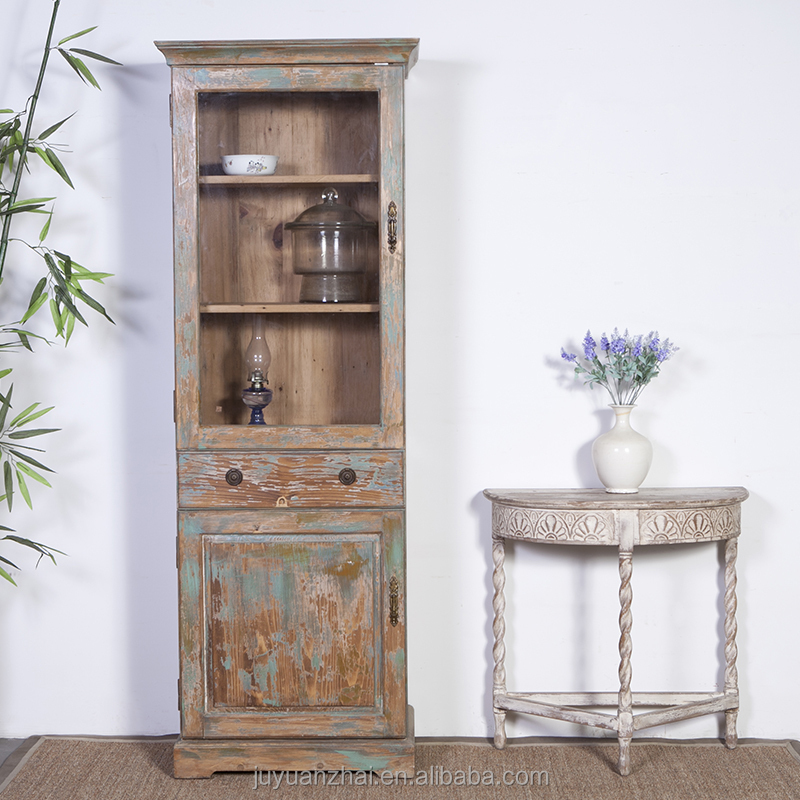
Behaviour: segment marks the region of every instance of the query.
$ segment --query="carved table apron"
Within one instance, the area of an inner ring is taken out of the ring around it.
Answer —
[[[493,701],[495,721],[494,745],[500,749],[506,744],[505,721],[506,711],[520,712],[617,731],[619,746],[619,774],[630,775],[630,745],[633,731],[683,719],[723,711],[726,715],[726,747],[733,748],[737,743],[736,721],[739,704],[736,659],[736,561],[741,505],[749,493],[742,487],[642,490],[633,494],[611,494],[601,489],[547,490],[484,490],[484,495],[492,502],[494,646]],[[543,543],[618,546],[620,585],[619,693],[522,693],[506,691],[505,656],[504,539]],[[631,692],[632,560],[634,546],[699,542],[724,541],[725,674],[723,692],[706,693]],[[616,714],[600,713],[588,707],[616,706]],[[633,715],[634,706],[657,708]]]

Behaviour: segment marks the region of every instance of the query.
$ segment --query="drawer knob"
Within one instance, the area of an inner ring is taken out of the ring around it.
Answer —
[[[232,486],[237,486],[242,483],[243,479],[243,474],[240,470],[236,468],[232,468],[227,471],[225,478],[227,483]]]
[[[343,485],[352,485],[356,480],[356,474],[354,470],[350,468],[345,468],[340,471],[338,476],[340,481]]]

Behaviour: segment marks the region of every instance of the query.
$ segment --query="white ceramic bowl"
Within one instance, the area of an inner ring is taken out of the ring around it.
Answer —
[[[278,157],[274,155],[237,154],[233,155],[222,155],[222,163],[223,171],[228,175],[271,175],[275,172],[278,161]]]

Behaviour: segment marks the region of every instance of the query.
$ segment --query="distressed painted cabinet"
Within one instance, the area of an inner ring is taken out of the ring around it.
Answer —
[[[175,747],[175,776],[200,778],[222,770],[384,769],[414,771],[413,719],[406,691],[404,419],[404,272],[403,81],[417,57],[417,40],[314,41],[156,42],[171,67],[176,301],[176,417],[178,453],[181,737]],[[335,188],[340,206],[357,211],[376,231],[366,248],[363,294],[352,302],[300,302],[301,276],[293,272],[291,222],[318,203],[327,187]],[[264,410],[264,424],[252,425],[240,392],[249,385],[246,354],[258,320],[273,357],[267,376],[274,398]],[[221,157],[230,154],[277,154],[278,168],[272,175],[227,175],[221,168]]]

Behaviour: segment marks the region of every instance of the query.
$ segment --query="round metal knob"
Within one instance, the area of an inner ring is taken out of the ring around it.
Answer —
[[[225,478],[227,483],[232,486],[237,486],[242,483],[243,479],[243,474],[240,470],[236,468],[232,468],[227,471]]]
[[[354,470],[350,468],[345,468],[340,471],[338,476],[340,481],[343,485],[350,485],[356,482],[356,474]]]

